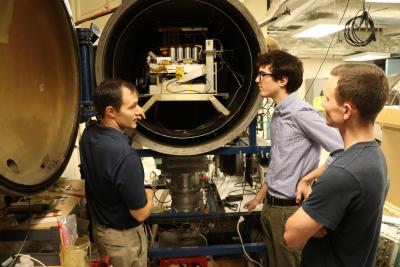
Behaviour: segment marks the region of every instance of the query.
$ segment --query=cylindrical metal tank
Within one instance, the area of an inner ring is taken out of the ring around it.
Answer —
[[[135,82],[143,72],[148,51],[156,47],[169,47],[171,43],[162,43],[169,38],[163,38],[162,33],[164,28],[189,28],[195,26],[206,30],[203,35],[194,36],[195,41],[192,45],[200,45],[204,47],[206,39],[213,39],[215,50],[225,50],[222,55],[225,65],[219,63],[217,76],[218,92],[217,98],[231,113],[226,116],[217,111],[209,101],[178,101],[156,102],[146,113],[147,119],[140,122],[138,126],[136,138],[138,142],[149,148],[163,153],[177,155],[194,155],[208,152],[224,145],[231,141],[244,131],[255,116],[259,107],[260,98],[259,93],[254,81],[256,73],[255,62],[258,54],[266,52],[265,40],[254,18],[239,0],[130,0],[124,2],[113,14],[102,33],[96,53],[96,79],[98,83],[107,78],[118,77]],[[139,101],[142,106],[149,98],[140,97]],[[140,95],[149,92],[140,87]],[[179,60],[179,48],[177,48],[177,60]],[[186,39],[182,42],[187,43],[191,40]],[[217,56],[219,62],[223,61]]]
[[[200,190],[201,188],[200,184],[201,173],[182,173],[172,178],[171,188],[171,196],[172,202],[171,206],[174,211],[194,211],[199,209],[199,205],[201,200],[201,194]]]
[[[192,53],[191,48],[192,47],[188,46],[184,48],[184,59],[192,59]]]
[[[176,61],[182,61],[184,58],[184,50],[182,46],[178,46],[177,49],[176,57]]]
[[[174,47],[170,47],[169,50],[169,55],[171,58],[171,62],[175,62],[176,60],[176,48]]]
[[[198,46],[194,46],[192,49],[192,57],[193,61],[197,62],[199,61],[199,57],[200,49]]]
[[[69,160],[72,151],[74,147],[78,124],[80,100],[80,78],[78,48],[76,35],[66,8],[63,1],[43,0],[39,1],[23,0],[6,0],[0,2],[0,98],[2,102],[0,106],[0,190],[15,193],[30,193],[43,190],[59,178]]]

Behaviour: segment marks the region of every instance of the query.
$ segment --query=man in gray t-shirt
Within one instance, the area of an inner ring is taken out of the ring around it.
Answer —
[[[332,76],[326,89],[324,102],[327,124],[338,128],[344,142],[344,150],[315,183],[310,196],[286,223],[284,239],[287,245],[292,248],[301,247],[305,244],[302,255],[301,266],[313,267],[336,266],[345,266],[369,267],[373,266],[375,253],[379,237],[382,213],[388,187],[387,170],[385,159],[374,137],[373,125],[378,112],[384,107],[388,94],[388,83],[383,71],[373,64],[345,64],[335,67],[331,72]]]

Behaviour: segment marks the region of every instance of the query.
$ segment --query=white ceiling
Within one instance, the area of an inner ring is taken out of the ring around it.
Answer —
[[[363,6],[363,0],[271,0],[269,9],[267,9],[267,0],[244,0],[243,3],[253,14],[260,24],[264,23],[275,17],[279,17],[274,21],[266,24],[266,26],[262,27],[264,34],[277,40],[281,47],[303,58],[310,57],[323,57],[326,53],[330,43],[332,43],[327,57],[340,57],[358,52],[365,51],[388,52],[395,54],[400,53],[400,4],[369,3],[365,3],[365,7],[369,12],[377,29],[377,41],[363,47],[354,47],[348,44],[345,40],[342,32],[337,34],[332,40],[333,34],[319,39],[299,39],[290,37],[294,31],[300,27],[306,25],[319,18],[328,18],[340,21],[343,16],[342,23],[344,23],[356,16]],[[286,15],[280,16],[286,9],[290,9],[290,15]]]

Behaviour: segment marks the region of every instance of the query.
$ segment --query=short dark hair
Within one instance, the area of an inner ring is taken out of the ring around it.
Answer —
[[[288,80],[286,87],[287,93],[291,93],[297,91],[301,85],[303,81],[303,65],[300,59],[284,51],[280,50],[272,50],[267,53],[260,55],[258,59],[258,67],[270,65],[271,71],[273,75],[272,77],[275,81],[281,79],[286,76]]]
[[[361,120],[372,123],[374,122],[376,117],[385,104],[387,100],[389,92],[389,87],[387,78],[382,69],[375,65],[364,63],[359,63],[355,64],[344,64],[337,66],[331,70],[331,75],[338,77],[335,97],[339,104],[341,104],[345,101],[350,101],[359,111]]]
[[[119,112],[122,102],[122,87],[128,88],[129,90],[138,94],[137,88],[130,82],[117,78],[112,78],[103,81],[95,90],[93,94],[93,99],[94,105],[97,111],[102,118],[105,114],[105,110],[107,106],[111,106]]]

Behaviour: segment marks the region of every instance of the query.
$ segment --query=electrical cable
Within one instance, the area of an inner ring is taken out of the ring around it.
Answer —
[[[23,254],[17,254],[15,255],[16,259],[19,255],[19,257],[24,256],[29,258],[34,261],[38,263],[42,266],[47,267],[44,263],[33,257],[29,255]]]
[[[400,102],[400,92],[396,91],[398,90],[392,89],[389,91],[389,95],[388,99],[391,99],[389,105],[395,105],[395,102],[397,98],[397,102]]]
[[[363,6],[363,10],[360,10],[355,17],[351,19],[345,24],[344,35],[346,42],[351,45],[357,47],[365,46],[374,41],[376,41],[376,36],[375,34],[376,30],[372,19],[369,13],[368,13]],[[371,32],[368,37],[364,39],[359,36],[357,32],[360,32],[361,30],[364,32]],[[361,15],[358,14],[361,12]]]
[[[224,179],[221,184],[217,187],[217,191],[219,192],[223,184],[225,183],[226,179],[228,179],[228,176],[225,176]]]
[[[30,230],[29,228],[26,230],[27,232],[20,248],[16,254],[15,255],[15,256],[19,255],[23,255],[21,254],[20,254],[25,244],[30,232]],[[29,215],[28,225],[30,225],[33,217],[33,213],[31,211]],[[17,258],[16,256],[9,265],[9,266],[13,266],[14,263]],[[29,207],[31,204],[30,199],[28,197],[28,201]]]
[[[163,204],[164,204],[168,203],[172,201],[172,199],[171,199],[167,201],[162,201],[157,197],[155,193],[157,193],[155,192],[159,190],[153,190],[154,192],[154,198],[159,202]]]
[[[149,233],[150,239],[149,249],[150,248],[152,248],[154,244],[154,239],[152,231],[149,225],[146,225],[146,228]]]
[[[237,189],[238,190],[233,190],[228,193],[228,197],[230,195],[234,195],[235,192],[242,191],[240,195],[244,196],[245,195],[252,195],[257,193],[253,190],[246,190],[248,189],[243,190]],[[243,185],[242,188],[244,188],[247,186]],[[242,183],[245,184],[245,183],[246,182]]]
[[[313,79],[310,85],[307,89],[306,91],[303,99],[305,99],[307,95],[310,91],[313,86],[315,81],[318,76],[321,69],[326,60],[331,47],[334,39],[336,35],[336,33],[334,33],[334,34],[332,37],[326,52],[324,57]],[[347,2],[343,13],[341,18],[339,22],[339,26],[340,25],[346,13],[347,9],[349,5],[350,0],[347,0]]]
[[[236,182],[234,185],[234,187],[238,187],[242,188],[243,186],[252,188],[253,187],[245,182]]]
[[[80,14],[80,17],[87,15],[87,14],[92,13],[99,10],[104,8],[105,10],[109,10],[110,3],[117,1],[115,0],[106,0],[104,4],[101,5],[101,6],[91,10],[85,12]]]
[[[271,122],[272,118],[272,113],[271,115],[270,110],[271,108],[276,106],[274,102],[269,103],[269,99],[268,97],[265,102],[261,107],[261,113],[258,113],[257,116],[257,125],[261,125],[261,127],[257,128],[257,134],[259,130],[260,131],[264,131],[265,130],[264,127],[268,128],[264,123],[264,116],[266,116],[267,120],[267,121]],[[266,109],[267,103],[268,105],[269,104],[268,106]],[[264,136],[264,133],[263,134]]]
[[[262,112],[263,113],[258,113],[263,116],[267,116],[267,118],[272,118],[272,113],[271,115],[270,110],[271,108],[276,106],[275,103],[272,102],[272,103],[269,104],[269,102],[269,98],[268,97],[265,103],[265,104],[263,104],[261,108]],[[268,103],[268,107],[266,107],[267,105]]]
[[[206,244],[207,247],[208,245],[208,241],[206,237],[202,234],[200,233],[196,233],[205,240]]]
[[[110,9],[99,13],[89,17],[79,20],[74,23],[75,26],[77,26],[87,21],[93,20],[98,18],[109,14],[114,12],[118,7],[117,7]]]
[[[244,246],[243,240],[240,232],[239,227],[240,223],[244,221],[244,219],[241,215],[237,223],[237,232],[239,236],[240,241],[242,246],[243,251],[246,257],[252,262],[261,267],[263,267],[261,263],[251,258],[249,254],[247,252]]]
[[[225,199],[223,199],[222,202],[224,206],[224,207],[228,208],[228,209],[233,211],[237,211],[238,207],[238,204],[236,203],[232,203],[228,201]]]
[[[220,70],[225,70],[231,73],[234,77],[239,86],[235,91],[234,96],[233,94],[232,101],[228,104],[227,108],[229,109],[231,105],[234,101],[238,93],[242,87],[244,82],[244,78],[242,74],[238,72],[233,70],[227,61],[225,60],[222,52],[220,52],[215,55],[218,56],[220,58],[221,62],[221,67],[217,72],[222,71]],[[214,38],[214,40],[218,43],[220,47],[218,51],[224,51],[222,44],[222,42],[218,39]]]

